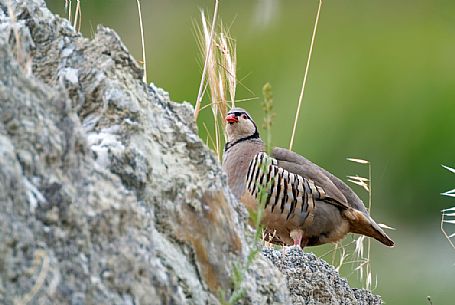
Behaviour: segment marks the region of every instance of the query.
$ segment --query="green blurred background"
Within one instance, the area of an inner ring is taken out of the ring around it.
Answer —
[[[345,160],[347,156],[371,160],[373,168],[373,218],[398,229],[390,232],[397,245],[393,250],[372,242],[372,269],[378,280],[375,293],[381,294],[386,304],[428,304],[425,296],[430,295],[434,305],[453,304],[455,297],[455,253],[440,231],[440,210],[455,205],[455,201],[439,194],[455,187],[455,177],[440,165],[455,166],[455,0],[416,0],[412,1],[370,0],[324,1],[294,150],[342,177],[353,174],[368,175],[367,169]],[[263,83],[270,82],[273,88],[275,116],[272,134],[274,146],[288,146],[297,102],[300,90],[318,1],[265,0],[237,1],[220,1],[220,16],[237,42],[238,78],[242,84],[238,86],[237,99],[260,97],[238,105],[248,109],[259,123],[264,115],[260,105]],[[200,23],[200,9],[213,10],[213,1],[193,0],[142,0],[148,67],[148,80],[170,92],[171,100],[195,102],[201,75],[201,61],[195,37],[194,23]],[[135,1],[115,0],[82,1],[82,33],[91,38],[99,23],[117,31],[135,58],[141,59],[140,31]],[[64,0],[47,0],[48,5],[53,12],[65,15]],[[341,271],[353,286],[362,286],[350,266]],[[200,121],[211,122],[211,113],[208,108],[200,115]],[[326,252],[329,246],[308,248],[319,254]],[[363,189],[353,186],[360,195],[367,197]],[[202,139],[206,138],[204,130],[200,125]]]

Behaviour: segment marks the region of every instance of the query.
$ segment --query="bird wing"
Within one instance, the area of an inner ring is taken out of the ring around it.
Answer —
[[[290,171],[287,163],[284,164],[288,168],[281,167],[282,163],[263,152],[259,152],[250,163],[245,183],[248,193],[259,201],[264,203],[265,209],[269,209],[273,214],[275,209],[280,214],[287,215],[286,220],[298,214],[299,223],[305,222],[308,217],[312,220],[316,201],[322,201],[344,209],[348,208],[346,203],[328,194],[326,190],[311,179],[302,176],[298,173]]]
[[[272,151],[271,156],[277,160],[279,166],[295,174],[297,174],[307,179],[313,180],[315,184],[323,188],[326,193],[326,196],[334,200],[346,208],[352,205],[352,201],[359,201],[364,210],[363,203],[351,189],[339,179],[327,171],[303,157],[289,150],[282,148],[274,148]],[[352,200],[355,196],[357,200]]]

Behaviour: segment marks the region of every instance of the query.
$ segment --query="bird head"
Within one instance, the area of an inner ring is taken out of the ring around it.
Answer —
[[[244,109],[240,108],[232,108],[228,113],[225,119],[226,123],[226,128],[225,128],[228,138],[228,142],[232,142],[237,141],[243,138],[255,136],[259,137],[257,127],[251,117]]]

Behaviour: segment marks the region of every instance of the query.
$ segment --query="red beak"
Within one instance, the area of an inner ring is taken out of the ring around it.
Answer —
[[[238,122],[238,118],[233,114],[230,114],[226,116],[225,120],[229,123],[231,123]]]

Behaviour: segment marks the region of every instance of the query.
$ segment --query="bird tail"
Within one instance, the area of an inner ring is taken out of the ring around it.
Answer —
[[[353,233],[357,233],[365,235],[374,238],[385,245],[390,247],[394,247],[394,241],[390,238],[388,236],[378,224],[369,216],[359,211],[352,209],[350,209],[348,218],[350,222],[350,231]]]

